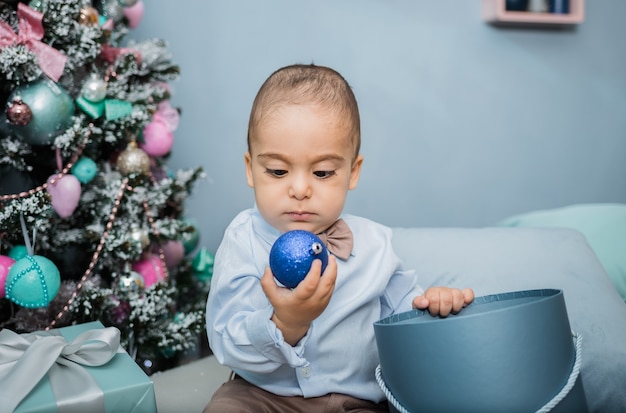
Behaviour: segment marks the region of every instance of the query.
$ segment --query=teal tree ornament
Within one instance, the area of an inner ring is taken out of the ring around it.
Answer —
[[[8,98],[9,105],[18,105],[22,114],[16,123],[9,122],[11,132],[23,141],[32,145],[45,145],[51,143],[54,138],[66,130],[71,124],[75,111],[72,99],[66,90],[48,78],[41,79],[16,87]],[[23,105],[27,106],[27,110]]]
[[[49,304],[59,291],[61,280],[59,271],[55,264],[47,258],[39,255],[34,255],[33,248],[26,228],[26,224],[23,215],[19,215],[27,251],[26,255],[16,261],[10,268],[5,281],[5,294],[6,298],[22,307],[31,308],[38,308],[45,307]],[[36,236],[36,227],[33,233],[33,242]]]
[[[60,273],[54,263],[45,257],[36,255],[28,255],[15,262],[11,267],[5,283],[5,293],[7,298],[20,306],[28,308],[37,308],[46,307],[58,292],[60,285]]]
[[[99,170],[97,165],[95,161],[88,157],[83,156],[78,159],[71,169],[71,173],[83,184],[87,184],[97,176]]]

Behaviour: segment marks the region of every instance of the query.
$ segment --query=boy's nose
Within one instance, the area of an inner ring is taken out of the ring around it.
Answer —
[[[289,196],[299,200],[310,198],[312,192],[311,187],[309,180],[304,177],[294,177],[291,181],[289,192]]]

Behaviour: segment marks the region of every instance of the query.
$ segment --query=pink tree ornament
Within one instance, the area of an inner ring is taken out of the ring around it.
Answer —
[[[144,12],[144,5],[142,0],[138,0],[134,5],[124,8],[124,15],[128,21],[128,26],[133,29],[139,26],[143,18]]]
[[[174,138],[173,133],[177,128],[179,123],[179,113],[177,109],[172,107],[168,100],[160,103],[157,111],[154,115],[152,121],[143,129],[143,142],[140,146],[145,152],[151,156],[158,157],[163,156],[170,152],[172,147]]]
[[[5,289],[5,283],[11,267],[15,262],[15,260],[8,256],[0,255],[0,298],[4,298],[6,294]]]
[[[82,191],[80,181],[74,176],[70,174],[66,174],[59,179],[57,175],[53,175],[48,178],[48,182],[47,191],[50,195],[52,199],[51,202],[53,207],[59,216],[63,218],[67,218],[71,216],[79,203]]]
[[[158,256],[151,254],[146,254],[143,259],[137,261],[132,264],[132,270],[140,274],[144,280],[144,287],[147,288],[159,282],[165,281],[166,277],[166,273],[163,264]]]
[[[145,151],[149,155],[155,157],[160,157],[169,153],[173,145],[174,138],[172,133],[164,122],[157,120],[153,120],[143,129],[143,141],[140,145],[141,149]]]
[[[162,246],[165,259],[166,265],[170,270],[178,266],[183,259],[185,255],[185,251],[184,246],[182,242],[178,240],[169,240]]]

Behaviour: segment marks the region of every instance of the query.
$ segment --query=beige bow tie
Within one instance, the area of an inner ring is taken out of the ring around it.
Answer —
[[[345,261],[349,258],[353,247],[353,233],[343,219],[339,219],[326,230],[318,235],[325,244],[330,252],[337,257]]]

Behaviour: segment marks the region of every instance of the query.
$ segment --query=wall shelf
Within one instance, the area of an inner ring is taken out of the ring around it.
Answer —
[[[584,21],[584,0],[569,0],[569,13],[564,14],[543,12],[542,13],[526,11],[511,11],[506,9],[506,0],[482,0],[482,15],[484,20],[495,25],[522,25],[526,26],[539,25],[548,25],[553,26],[578,24]]]

